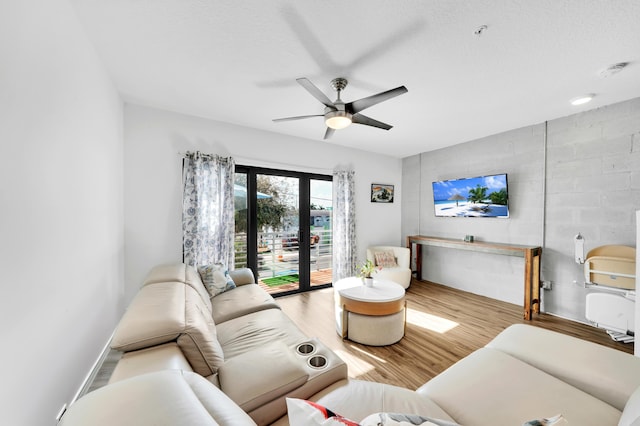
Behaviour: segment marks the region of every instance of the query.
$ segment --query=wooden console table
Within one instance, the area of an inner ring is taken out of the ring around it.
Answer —
[[[542,251],[541,247],[494,243],[481,241],[467,242],[460,240],[446,238],[423,236],[418,235],[416,236],[408,236],[406,246],[412,251],[410,255],[413,255],[413,244],[416,244],[416,266],[417,278],[421,280],[422,266],[422,246],[424,245],[449,248],[510,256],[523,257],[525,262],[524,269],[524,320],[531,320],[533,313],[539,313],[540,309],[540,260]]]

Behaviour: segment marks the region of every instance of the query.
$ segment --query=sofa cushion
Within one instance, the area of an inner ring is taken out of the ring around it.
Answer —
[[[65,426],[160,425],[187,425],[254,426],[255,422],[221,391],[198,374],[173,370],[166,370],[159,372],[141,375],[106,386],[89,393],[74,403],[64,415],[60,424]]]
[[[622,411],[627,401],[640,382],[640,364],[635,356],[629,354],[559,333],[528,325],[516,324],[507,328],[486,346],[509,354],[609,404]]]
[[[266,309],[279,309],[279,306],[273,298],[257,284],[246,284],[220,294],[211,298],[212,314],[214,320],[216,324],[220,324],[226,321],[251,313]]]
[[[201,299],[191,287],[184,286],[186,291],[183,307],[185,314],[185,325],[184,329],[177,340],[178,345],[191,365],[194,371],[204,376],[208,376],[217,372],[218,368],[224,363],[225,356],[221,346],[217,338],[216,326],[212,318],[203,303]]]
[[[226,267],[220,263],[213,264],[198,267],[198,271],[206,288],[211,296],[213,297],[224,292],[232,289],[236,287],[235,283],[230,276]]]
[[[419,394],[430,397],[459,423],[466,426],[486,425],[486,419],[492,419],[492,424],[503,425],[521,425],[529,420],[560,414],[572,425],[616,425],[622,413],[614,407],[514,357],[492,348],[482,348],[461,360],[428,382],[417,390]]]
[[[279,341],[290,347],[308,340],[308,339],[286,315],[280,309],[267,309],[230,320],[216,325],[217,337],[222,347],[225,359],[229,359],[254,349],[262,347],[275,341]]]
[[[264,405],[269,402],[281,397],[305,384],[309,376],[302,363],[296,356],[295,352],[280,342],[274,342],[269,345],[237,356],[229,360],[220,368],[218,373],[220,388],[245,411],[249,413],[253,410]]]
[[[164,282],[142,287],[134,298],[118,324],[111,343],[111,348],[126,352],[140,349],[165,343],[176,339],[185,328],[185,285],[177,282]]]
[[[209,301],[210,295],[203,284],[200,276],[196,269],[192,266],[181,263],[176,263],[172,264],[156,265],[149,273],[144,281],[143,286],[157,283],[168,282],[177,282],[186,284],[192,287],[202,298],[209,311],[211,311],[211,307]]]

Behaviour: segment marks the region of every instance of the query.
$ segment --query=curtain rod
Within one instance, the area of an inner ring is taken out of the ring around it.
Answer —
[[[242,157],[232,156],[236,164],[249,166],[287,170],[305,172],[310,172],[320,174],[331,175],[334,170],[332,169],[322,168],[301,164],[293,164],[281,162],[265,161],[266,160],[247,157]],[[184,158],[192,151],[181,152],[180,151],[177,154]],[[206,154],[201,152],[202,155],[209,156],[214,156],[220,154]]]

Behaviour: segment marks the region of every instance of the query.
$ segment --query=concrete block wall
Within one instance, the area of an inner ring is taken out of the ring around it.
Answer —
[[[478,240],[518,244],[541,245],[543,150],[543,126],[537,125],[426,153],[404,159],[403,170],[403,190],[408,194],[407,182],[419,182],[418,201],[414,206],[403,205],[403,230],[407,233],[463,239],[466,234],[471,234]],[[518,304],[523,301],[524,260],[519,258],[442,248],[424,247],[423,278],[467,291]],[[510,219],[435,217],[433,200],[432,181],[471,177],[501,173],[508,173]]]
[[[604,244],[623,244],[635,246],[635,212],[640,206],[640,98],[547,122],[545,147],[545,123],[538,124],[406,158],[403,162],[403,185],[402,226],[403,236],[417,234],[459,238],[470,233],[480,240],[529,245],[543,245],[542,277],[555,283],[552,290],[543,292],[543,310],[583,322],[586,290],[582,287],[582,266],[574,262],[574,236],[579,232],[585,237],[585,251]],[[523,301],[523,259],[440,248],[426,248],[423,260],[423,278],[432,281],[517,304]],[[432,181],[475,176],[496,173],[508,173],[510,219],[480,218],[435,218],[433,211]]]
[[[590,249],[607,244],[618,244],[634,246],[636,229],[635,212],[640,206],[640,108],[640,98],[551,121],[548,127],[546,187],[547,192],[546,241],[544,251],[543,276],[554,283],[553,290],[544,292],[544,310],[563,316],[584,321],[585,297],[588,291],[582,285],[584,281],[583,266],[574,262],[574,237],[579,231],[585,239],[585,255]]]

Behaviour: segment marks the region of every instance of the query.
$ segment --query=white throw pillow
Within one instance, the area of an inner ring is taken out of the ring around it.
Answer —
[[[211,265],[199,266],[198,271],[205,286],[212,297],[231,289],[235,288],[236,286],[229,274],[227,269],[220,263],[216,263]]]

